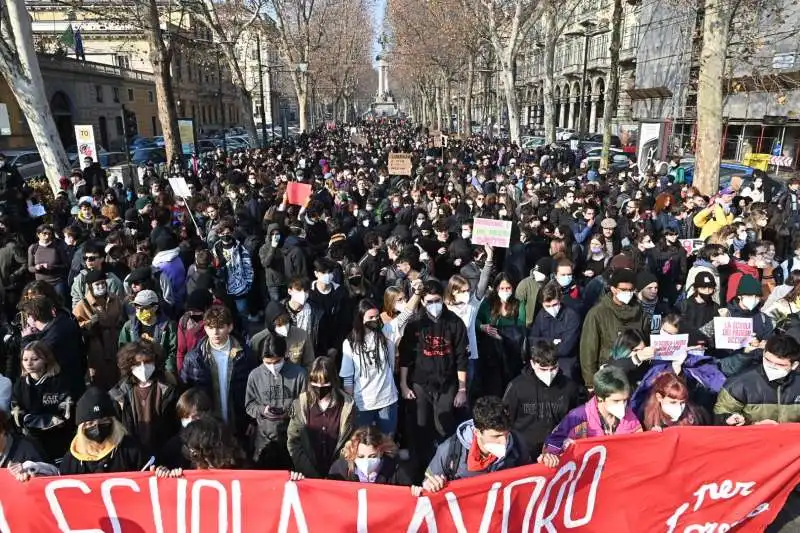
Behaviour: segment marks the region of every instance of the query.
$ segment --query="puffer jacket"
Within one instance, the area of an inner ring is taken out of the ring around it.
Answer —
[[[644,332],[645,320],[641,306],[636,300],[627,305],[618,305],[613,302],[613,296],[609,294],[602,297],[597,305],[589,311],[583,325],[580,344],[580,360],[584,383],[591,384],[594,376],[598,369],[610,359],[610,351],[620,332],[625,329],[632,328]]]
[[[285,268],[285,261],[283,249],[279,246],[274,248],[269,237],[272,232],[280,230],[280,226],[274,222],[268,225],[267,234],[267,240],[261,247],[259,251],[259,258],[264,270],[265,278],[265,283],[267,287],[285,287],[287,283]]]
[[[794,371],[789,373],[785,378],[769,381],[764,370],[763,365],[759,364],[732,378],[727,381],[720,392],[714,407],[714,413],[717,423],[724,424],[726,419],[733,414],[740,414],[745,417],[746,425],[769,419],[779,423],[800,422],[800,380]]]

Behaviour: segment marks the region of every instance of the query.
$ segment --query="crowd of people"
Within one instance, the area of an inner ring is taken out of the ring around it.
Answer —
[[[177,162],[162,175],[147,167],[134,187],[108,182],[96,163],[64,179],[54,199],[25,188],[14,171],[0,162],[0,273],[5,371],[0,380],[0,462],[23,481],[35,476],[152,470],[159,476],[181,476],[186,469],[289,469],[294,479],[322,478],[409,486],[414,494],[439,491],[453,480],[537,462],[553,467],[577,439],[671,429],[675,426],[769,424],[800,421],[800,378],[800,237],[800,180],[765,198],[762,179],[704,197],[671,162],[598,173],[569,150],[544,147],[526,151],[506,141],[476,136],[430,149],[426,129],[392,120],[359,124],[359,144],[351,143],[351,127],[317,131],[267,148],[215,154],[189,170]],[[735,350],[716,346],[715,316],[751,319],[752,335]],[[473,243],[474,222],[478,218],[512,222],[508,248]],[[688,347],[665,358],[649,343],[652,336],[689,335]],[[412,154],[411,176],[388,175],[387,164],[390,152]],[[175,196],[169,178],[185,179],[190,197]],[[310,194],[298,202],[289,190],[296,183],[310,186]],[[25,203],[45,206],[44,217],[26,217]],[[699,243],[687,250],[684,239]]]

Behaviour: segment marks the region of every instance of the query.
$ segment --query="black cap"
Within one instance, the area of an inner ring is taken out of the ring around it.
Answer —
[[[128,279],[129,284],[140,284],[152,278],[152,274],[151,267],[141,267],[135,269],[129,274]]]
[[[112,400],[107,392],[97,387],[89,387],[77,403],[76,412],[77,423],[80,424],[104,418],[117,416]]]
[[[633,270],[627,269],[622,269],[614,272],[610,280],[610,286],[615,287],[622,283],[628,283],[632,285],[636,285],[636,275]]]
[[[715,278],[711,273],[707,272],[701,272],[696,275],[693,285],[696,288],[716,288],[717,284]]]
[[[196,311],[206,311],[212,304],[212,297],[207,289],[196,289],[187,295],[186,304],[186,309]]]

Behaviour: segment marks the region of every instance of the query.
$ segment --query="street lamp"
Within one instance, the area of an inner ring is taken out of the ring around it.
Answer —
[[[586,20],[579,24],[583,29],[579,31],[568,32],[564,35],[571,36],[584,36],[584,41],[583,60],[580,92],[579,97],[579,107],[578,132],[579,136],[583,136],[588,128],[586,124],[585,98],[587,77],[588,53],[589,39],[596,34],[592,30],[596,27],[596,23]]]
[[[308,85],[307,81],[308,71],[308,63],[304,62],[301,62],[296,64],[297,71],[301,74],[303,81],[303,88],[305,89],[306,99],[305,108],[304,112],[308,115],[309,106],[308,103]]]

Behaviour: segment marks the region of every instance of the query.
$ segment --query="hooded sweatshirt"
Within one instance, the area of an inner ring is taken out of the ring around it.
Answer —
[[[413,383],[435,392],[443,392],[457,385],[457,371],[466,372],[468,364],[467,343],[467,332],[463,321],[451,311],[444,308],[438,320],[434,320],[424,311],[418,318],[407,325],[399,346],[401,367],[414,367],[409,384]]]
[[[186,295],[186,269],[180,257],[180,247],[158,252],[155,256],[152,263],[154,273],[158,273],[159,282],[163,300],[170,304],[176,309],[181,310],[185,301]]]
[[[610,351],[620,332],[625,329],[632,328],[644,332],[644,314],[640,304],[634,300],[628,305],[618,305],[614,303],[612,294],[607,294],[601,298],[598,304],[589,311],[584,322],[580,344],[580,357],[582,373],[584,381],[587,385],[591,384],[594,375],[600,367],[610,359]]]

